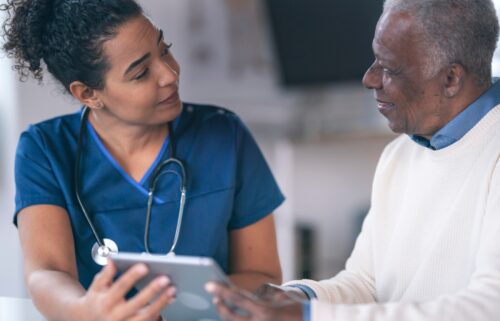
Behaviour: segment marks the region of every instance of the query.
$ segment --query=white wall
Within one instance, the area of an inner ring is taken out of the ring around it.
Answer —
[[[10,295],[19,296],[23,295],[22,275],[18,272],[22,270],[20,258],[20,253],[19,246],[15,240],[17,240],[16,232],[12,224],[14,186],[13,185],[13,157],[15,150],[15,146],[17,127],[17,111],[15,107],[17,102],[17,89],[15,85],[15,78],[13,72],[11,72],[11,65],[10,61],[4,58],[0,58],[0,251],[2,258],[2,263],[0,266],[0,296]],[[0,20],[2,20],[2,15],[0,12]],[[5,1],[1,0],[0,4]]]

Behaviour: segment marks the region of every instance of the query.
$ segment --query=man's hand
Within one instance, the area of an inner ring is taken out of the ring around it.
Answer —
[[[275,292],[276,298],[262,299],[248,292],[234,288],[230,288],[222,284],[210,282],[206,286],[206,290],[214,295],[214,302],[222,319],[226,321],[302,321],[302,303],[281,294]]]
[[[309,300],[304,292],[299,289],[291,287],[283,287],[268,283],[259,287],[254,293],[259,299],[267,301],[279,302],[292,301],[296,301],[300,302]]]

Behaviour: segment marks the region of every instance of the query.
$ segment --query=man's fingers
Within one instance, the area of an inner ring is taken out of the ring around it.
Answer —
[[[250,293],[242,292],[236,289],[228,287],[219,283],[209,282],[205,287],[208,292],[213,294],[217,298],[222,301],[225,306],[233,305],[248,312],[253,315],[260,307],[255,298]]]
[[[115,276],[116,272],[116,268],[113,262],[109,261],[107,265],[103,268],[102,268],[100,272],[96,274],[92,283],[89,288],[89,291],[95,290],[96,291],[101,291],[110,287],[113,281],[113,277]]]
[[[167,304],[168,300],[173,301],[175,294],[175,287],[171,286],[170,280],[165,276],[160,276],[152,281],[144,288],[132,298],[126,302],[120,314],[118,319],[124,319],[135,314],[155,299],[158,295],[165,294],[167,295]],[[155,303],[161,300],[160,296],[155,302]]]
[[[214,300],[217,310],[221,318],[225,321],[247,321],[251,320],[250,315],[247,317],[240,314],[235,311],[234,310],[234,309],[229,307],[225,304],[223,300],[219,299],[219,297],[215,297]]]
[[[144,264],[140,263],[134,265],[130,268],[113,283],[110,290],[110,295],[115,297],[121,299],[133,288],[136,283],[148,273],[148,267]]]

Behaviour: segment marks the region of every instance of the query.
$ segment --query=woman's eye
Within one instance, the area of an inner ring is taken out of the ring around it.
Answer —
[[[148,73],[149,69],[147,67],[143,72],[139,73],[134,79],[136,80],[140,80],[145,77]]]
[[[163,56],[163,57],[168,55],[171,47],[172,45],[172,43],[169,44],[164,46],[166,47],[163,48],[161,55]]]

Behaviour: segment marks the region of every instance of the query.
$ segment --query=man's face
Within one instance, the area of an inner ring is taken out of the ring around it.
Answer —
[[[449,119],[446,114],[446,101],[443,95],[443,71],[438,72],[435,76],[429,77],[425,75],[425,61],[428,57],[422,36],[415,27],[413,18],[408,13],[390,12],[383,15],[378,22],[373,42],[373,49],[375,57],[375,61],[366,72],[363,79],[363,85],[368,88],[373,89],[375,97],[378,102],[378,109],[387,119],[391,130],[397,133],[403,133],[423,136],[429,138],[437,131],[446,124]]]

